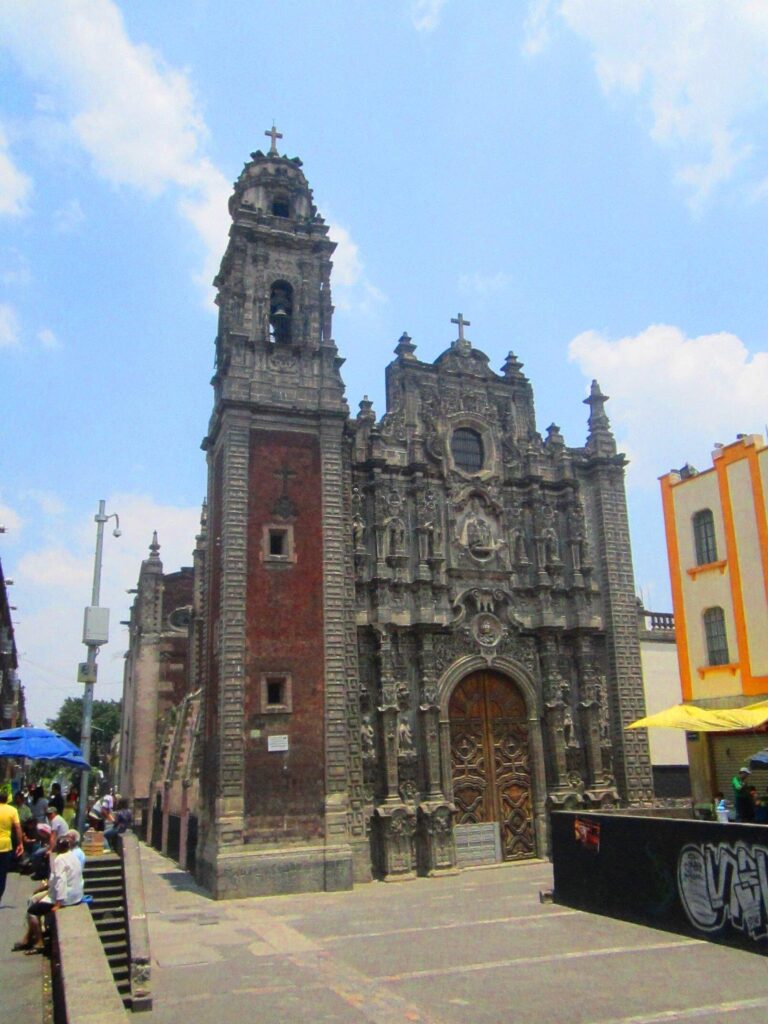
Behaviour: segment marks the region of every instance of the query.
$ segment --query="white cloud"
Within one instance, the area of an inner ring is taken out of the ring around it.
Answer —
[[[66,506],[60,497],[53,492],[36,489],[30,489],[23,492],[23,497],[30,499],[35,502],[44,515],[55,517],[61,516],[66,510]]]
[[[27,204],[32,188],[32,183],[29,177],[19,170],[14,164],[8,152],[8,142],[4,131],[0,126],[0,214],[15,216],[23,215],[27,210]]]
[[[2,266],[0,273],[0,283],[9,287],[26,287],[31,281],[32,277],[29,262],[25,255],[18,250],[12,248],[1,252],[0,257],[0,262]]]
[[[677,181],[688,189],[691,206],[698,209],[717,188],[748,166],[755,147],[756,128],[750,119],[768,103],[768,61],[764,60],[768,41],[768,5],[762,0],[740,0],[726,5],[720,0],[621,0],[561,0],[553,5],[538,0],[530,5],[525,48],[531,53],[539,52],[545,45],[556,14],[564,25],[591,44],[597,77],[605,94],[622,93],[635,97],[648,121],[653,140],[671,151]]]
[[[508,286],[511,279],[509,274],[500,271],[493,274],[483,274],[479,272],[461,275],[459,279],[459,287],[461,291],[476,294],[482,296],[503,292]]]
[[[5,348],[14,348],[19,347],[19,335],[18,318],[15,309],[8,304],[0,304],[0,349]]]
[[[62,234],[68,234],[74,232],[85,219],[85,214],[78,199],[73,198],[53,213],[53,224],[56,231]]]
[[[689,338],[676,326],[654,324],[636,335],[613,340],[593,330],[581,334],[570,342],[568,358],[577,363],[587,379],[598,378],[603,391],[612,397],[607,407],[619,444],[633,459],[630,479],[635,486],[639,480],[653,481],[672,467],[690,463],[708,466],[713,443],[734,441],[737,433],[758,433],[764,430],[766,419],[765,395],[768,391],[768,351],[751,354],[738,336],[725,332]]]
[[[43,328],[37,333],[37,338],[41,346],[47,350],[53,350],[60,349],[62,346],[60,341],[53,331],[48,328]]]
[[[76,665],[86,657],[81,641],[83,608],[90,603],[96,530],[94,510],[81,518],[68,517],[64,508],[57,520],[57,541],[28,550],[13,567],[18,607],[16,633],[20,657],[20,673],[25,684],[30,718],[39,723],[53,716],[65,698],[77,694]],[[147,495],[115,494],[106,499],[106,513],[118,512],[120,519],[121,537],[113,537],[114,520],[105,525],[100,603],[110,609],[110,643],[100,652],[97,697],[104,699],[121,698],[122,665],[128,638],[119,620],[127,619],[132,596],[125,592],[135,585],[153,533],[157,529],[165,572],[177,571],[182,565],[190,565],[195,536],[199,529],[199,508],[159,504]],[[48,513],[58,514],[57,497],[43,492],[31,492],[25,496],[45,505]]]
[[[226,244],[226,203],[221,200],[230,192],[228,181],[203,155],[207,130],[187,74],[169,66],[157,51],[129,40],[120,11],[111,0],[90,0],[88,4],[67,0],[51,5],[41,0],[7,0],[0,9],[0,37],[26,74],[56,95],[56,103],[46,105],[63,111],[69,132],[90,157],[96,173],[112,183],[135,188],[152,197],[172,187],[179,197],[179,210],[199,233],[208,253],[205,276],[211,279],[210,267],[217,265]]]
[[[550,40],[550,25],[552,0],[529,0],[529,8],[524,25],[524,37],[523,52],[530,56],[536,56],[546,48]]]
[[[413,0],[411,7],[411,20],[414,27],[417,31],[430,32],[434,30],[439,24],[441,16],[446,0]]]
[[[61,546],[47,546],[24,555],[17,564],[16,573],[17,582],[23,581],[25,586],[37,586],[48,588],[82,590],[85,596],[90,577],[89,568],[82,558],[77,557],[68,548]]]
[[[5,536],[11,536],[21,530],[23,521],[19,514],[13,509],[9,505],[5,504],[0,499],[0,526],[4,527],[9,532]]]
[[[377,305],[386,300],[386,296],[367,279],[357,243],[353,239],[349,231],[337,223],[329,222],[329,237],[338,244],[333,256],[333,276],[332,281],[335,306],[341,310],[368,313]]]

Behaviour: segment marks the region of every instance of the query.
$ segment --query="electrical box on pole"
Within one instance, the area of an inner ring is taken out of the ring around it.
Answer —
[[[109,638],[109,608],[97,606],[87,606],[84,611],[83,641],[84,645],[97,647],[107,643]]]

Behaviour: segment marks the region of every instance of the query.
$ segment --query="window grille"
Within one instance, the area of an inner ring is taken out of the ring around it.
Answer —
[[[697,512],[693,518],[693,524],[695,545],[697,565],[705,565],[715,562],[718,558],[713,514],[710,509],[704,509]]]
[[[474,473],[482,470],[484,459],[483,443],[480,435],[477,431],[465,428],[454,430],[451,441],[451,449],[455,465],[462,470],[469,473]]]
[[[729,664],[729,655],[725,623],[724,614],[722,607],[713,607],[706,610],[703,616],[707,647],[708,661],[709,666]]]

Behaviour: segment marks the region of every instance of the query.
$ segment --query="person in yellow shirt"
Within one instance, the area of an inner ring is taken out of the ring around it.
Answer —
[[[19,857],[23,854],[23,844],[21,827],[18,814],[14,806],[8,804],[8,793],[4,788],[0,793],[0,902],[3,897],[6,885],[7,874],[13,862],[14,854]]]

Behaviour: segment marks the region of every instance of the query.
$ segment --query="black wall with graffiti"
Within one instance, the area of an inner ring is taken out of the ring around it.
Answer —
[[[575,908],[633,921],[676,932],[737,946],[762,954],[768,953],[768,826],[604,814],[587,814],[559,811],[551,814],[555,902]]]

